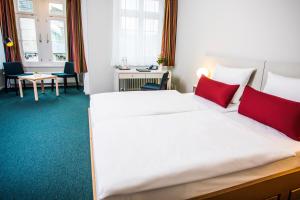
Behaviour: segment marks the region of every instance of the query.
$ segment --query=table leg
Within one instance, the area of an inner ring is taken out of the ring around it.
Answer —
[[[38,94],[37,89],[37,85],[36,81],[33,81],[33,85],[34,93],[35,101],[38,101]]]
[[[44,80],[41,80],[41,85],[42,93],[45,93],[44,82]]]
[[[56,96],[59,96],[59,91],[58,82],[58,78],[55,78],[56,86]]]
[[[20,79],[18,80],[19,84],[20,97],[23,98],[23,96],[22,83]]]

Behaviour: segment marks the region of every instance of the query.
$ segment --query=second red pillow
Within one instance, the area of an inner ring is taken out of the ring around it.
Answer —
[[[247,86],[244,91],[238,112],[241,114],[253,119],[266,125],[278,130],[294,140],[300,141],[300,103],[292,101],[275,96],[264,93]]]
[[[195,95],[197,95],[214,102],[219,105],[225,108],[227,108],[235,93],[239,87],[239,85],[231,85],[216,81],[208,78],[204,76],[202,76],[199,81],[197,87],[195,91]]]

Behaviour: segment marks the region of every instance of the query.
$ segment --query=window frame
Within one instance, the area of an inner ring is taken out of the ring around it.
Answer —
[[[161,42],[162,35],[161,34],[163,27],[163,17],[164,13],[163,11],[164,5],[160,0],[159,8],[157,12],[151,11],[145,9],[145,0],[139,1],[138,6],[134,9],[129,9],[123,8],[122,4],[122,0],[115,0],[114,3],[116,4],[114,8],[114,29],[118,33],[114,33],[113,37],[119,42],[113,42],[113,50],[118,52],[113,52],[112,65],[118,65],[122,64],[120,59],[127,56],[122,55],[119,46],[116,51],[115,47],[120,45],[121,41],[120,40],[121,37],[126,37],[129,32],[127,28],[127,30],[122,28],[122,18],[132,17],[137,19],[137,27],[136,31],[132,31],[132,34],[136,34],[139,38],[143,36],[146,32],[151,32],[149,31],[145,31],[145,27],[146,25],[145,20],[158,20],[158,30],[157,35],[150,36]],[[127,65],[134,66],[143,66],[139,64],[133,64],[129,61]],[[147,60],[149,56],[154,57],[150,53],[147,57],[145,54],[143,58]],[[156,64],[154,60],[152,64],[147,62],[144,65]],[[157,56],[161,53],[158,51]]]
[[[22,61],[29,65],[35,65],[33,64],[40,62],[31,62],[25,61],[25,56],[23,46],[22,40],[23,42],[23,40],[21,32],[21,26],[20,19],[23,18],[34,19],[35,23],[36,37],[36,41],[38,57],[38,60],[40,60],[40,53],[38,42],[39,44],[39,37],[37,29],[37,20],[36,16],[32,15],[25,15],[21,14],[16,20],[17,20],[17,31],[20,49],[20,50]]]
[[[16,22],[19,42],[22,61],[26,67],[63,67],[64,63],[68,61],[68,44],[67,35],[66,12],[66,0],[32,0],[33,4],[33,12],[20,12],[18,9],[18,0],[14,0],[14,4],[16,12]],[[20,18],[35,18],[36,37],[38,54],[38,62],[29,62],[25,60],[21,35]],[[53,61],[53,55],[52,42],[51,35],[50,20],[58,20],[64,22],[65,36],[65,41],[66,61]],[[50,14],[49,5],[50,3],[54,3],[63,4],[64,10],[64,15],[58,15]]]
[[[62,17],[50,17],[47,19],[48,23],[46,24],[48,24],[48,28],[49,30],[47,34],[47,40],[49,40],[50,50],[49,58],[47,59],[51,59],[52,63],[64,63],[68,61],[68,48],[67,44],[68,46],[67,35],[67,28],[66,19],[60,18]],[[52,46],[51,29],[51,25],[50,21],[53,20],[58,21],[62,21],[64,24],[64,28],[65,26],[64,31],[65,29],[64,34],[65,43],[66,57],[66,61],[56,61],[56,62],[52,60],[53,58],[53,50]]]

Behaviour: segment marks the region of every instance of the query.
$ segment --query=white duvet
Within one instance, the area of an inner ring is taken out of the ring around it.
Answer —
[[[246,128],[240,124],[226,118],[223,114],[209,110],[171,114],[167,115],[143,116],[132,118],[110,120],[96,123],[93,127],[94,158],[97,192],[98,199],[102,199],[108,196],[131,193],[184,183],[201,180],[266,164],[271,162],[296,155],[294,151],[287,149],[279,142],[275,144],[268,138],[261,134],[256,133]]]
[[[184,94],[178,92],[174,90],[165,90],[161,91],[142,91],[126,92],[104,93],[91,95],[90,104],[90,108],[91,112],[95,119],[92,119],[92,124],[104,120],[108,120],[120,118],[129,117],[152,115],[167,114],[185,112],[211,109],[223,113],[232,112],[238,110],[238,104],[230,104],[228,108],[224,108],[212,102],[201,97],[197,96],[192,93],[188,93]]]
[[[153,115],[173,113],[182,112],[193,111],[205,108],[203,104],[199,103],[189,96],[184,95],[174,90],[165,90],[163,91],[144,91],[126,92],[104,93],[99,94],[91,95],[90,104],[90,109],[93,116],[96,116],[92,120],[93,125],[97,119],[97,121],[129,117],[145,115]]]

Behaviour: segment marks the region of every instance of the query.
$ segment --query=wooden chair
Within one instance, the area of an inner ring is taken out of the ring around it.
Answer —
[[[75,78],[76,84],[77,89],[79,89],[78,79],[77,75],[74,70],[74,63],[72,62],[67,62],[65,63],[64,72],[60,73],[53,73],[51,74],[64,79],[64,91],[66,94],[67,83],[67,79],[70,78]],[[54,80],[52,80],[51,87],[53,91],[54,88]]]
[[[17,82],[18,76],[28,75],[32,75],[32,73],[25,73],[23,68],[23,64],[20,62],[6,62],[4,63],[3,64],[4,68],[5,84],[5,91],[7,94],[8,90],[8,81],[12,80],[10,79],[14,80],[14,88],[16,92],[17,96],[18,94]],[[24,80],[23,82],[24,88],[26,87],[25,82]]]
[[[169,72],[165,72],[167,73],[164,73],[160,84],[152,83],[147,83],[142,87],[141,88],[142,91],[157,90],[166,90],[167,88],[167,86],[169,78]]]

